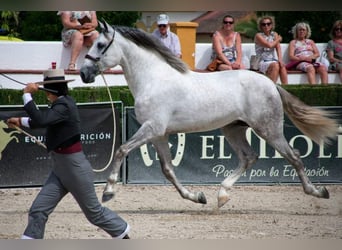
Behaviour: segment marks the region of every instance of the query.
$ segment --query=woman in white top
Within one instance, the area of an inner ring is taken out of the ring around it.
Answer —
[[[282,37],[273,30],[275,25],[274,18],[270,16],[264,16],[259,19],[258,24],[259,29],[261,32],[257,33],[254,38],[256,55],[260,60],[259,67],[259,71],[263,73],[270,78],[273,82],[277,82],[279,76],[282,84],[287,84],[288,82],[287,71],[284,63],[282,57],[280,42],[282,41]],[[277,53],[277,58],[275,54],[275,53]]]
[[[212,58],[218,58],[222,63],[218,65],[217,70],[221,71],[224,70],[241,69],[245,67],[241,63],[242,58],[241,37],[239,33],[234,31],[234,19],[231,15],[227,15],[223,17],[222,28],[214,33],[212,39],[213,49],[213,53]]]
[[[95,11],[60,11],[56,14],[61,16],[61,20],[64,27],[61,33],[63,44],[66,47],[71,47],[71,54],[70,61],[68,66],[68,70],[76,70],[76,62],[79,55],[81,51],[83,46],[90,47],[95,39],[98,37],[99,33],[95,30],[98,25],[97,17]]]

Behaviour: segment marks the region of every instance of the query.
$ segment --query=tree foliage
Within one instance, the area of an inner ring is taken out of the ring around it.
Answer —
[[[60,41],[62,26],[60,18],[57,14],[57,11],[25,11],[19,12],[1,11],[1,28],[8,33],[27,41]],[[342,13],[338,11],[273,11],[267,12],[257,11],[257,17],[264,15],[271,15],[275,17],[276,25],[275,29],[283,38],[283,43],[288,43],[293,37],[290,29],[299,21],[304,21],[308,22],[312,30],[312,34],[311,38],[317,43],[326,42],[330,39],[329,35],[332,24],[337,20],[342,18]],[[141,12],[125,11],[123,12],[97,11],[98,21],[104,20],[112,25],[121,25],[133,27],[135,23],[141,16]],[[253,18],[236,23],[235,29],[240,32],[246,37],[253,38],[256,32],[258,32],[256,18]]]
[[[1,19],[0,34],[3,35],[7,35],[11,37],[14,36],[18,36],[16,29],[19,23],[19,12],[15,11],[0,11],[0,21]]]
[[[98,21],[102,21],[104,20],[111,25],[120,25],[124,26],[133,27],[138,19],[140,19],[142,13],[138,12],[129,11],[119,12],[108,12],[101,11],[97,12]]]
[[[58,16],[56,11],[31,11],[29,12],[20,12],[19,16],[21,21],[19,26],[18,31],[20,35],[20,38],[26,41],[61,41],[61,35],[62,25],[60,20],[60,16]]]
[[[20,22],[17,30],[20,38],[26,41],[61,41],[61,31],[63,27],[61,23],[60,16],[57,15],[57,11],[29,11],[27,12],[20,12],[19,17]],[[109,24],[122,25],[132,27],[141,14],[138,12],[97,12],[97,16],[99,21],[103,19],[107,21]]]

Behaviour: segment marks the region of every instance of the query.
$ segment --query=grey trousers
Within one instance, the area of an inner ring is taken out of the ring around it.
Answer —
[[[101,228],[113,237],[117,237],[121,238],[127,234],[129,229],[129,225],[113,211],[101,205],[96,195],[93,181],[94,179],[92,167],[82,151],[81,152],[70,154],[58,154],[52,151],[51,155],[54,162],[54,166],[48,178],[35,199],[29,211],[28,224],[23,234],[36,239],[42,239],[44,236],[45,226],[49,216],[53,211],[61,199],[69,192],[73,195],[89,222]]]

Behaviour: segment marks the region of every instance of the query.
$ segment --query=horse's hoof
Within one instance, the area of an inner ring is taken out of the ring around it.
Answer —
[[[102,202],[106,202],[110,200],[114,197],[114,193],[103,193],[102,198]]]
[[[229,197],[228,194],[224,188],[220,188],[218,196],[218,208],[222,207],[224,205],[229,201]]]
[[[329,199],[330,197],[328,190],[324,187],[322,187],[321,186],[320,191],[322,195],[322,198]]]
[[[201,193],[198,193],[198,202],[202,204],[207,204],[207,201],[205,196],[203,192],[199,192]]]
[[[228,196],[224,196],[226,197],[219,197],[218,202],[218,208],[220,208],[224,205],[230,200]]]

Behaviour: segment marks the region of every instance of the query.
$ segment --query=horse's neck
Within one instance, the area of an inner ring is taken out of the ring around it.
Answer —
[[[165,64],[160,57],[159,57],[154,53],[150,51],[140,47],[135,44],[131,42],[125,42],[121,43],[121,47],[123,54],[121,62],[121,66],[123,70],[127,83],[131,91],[133,96],[136,97],[138,93],[147,89],[148,85],[153,84],[154,81],[150,81],[146,80],[155,78],[159,74],[158,69],[161,64]]]

